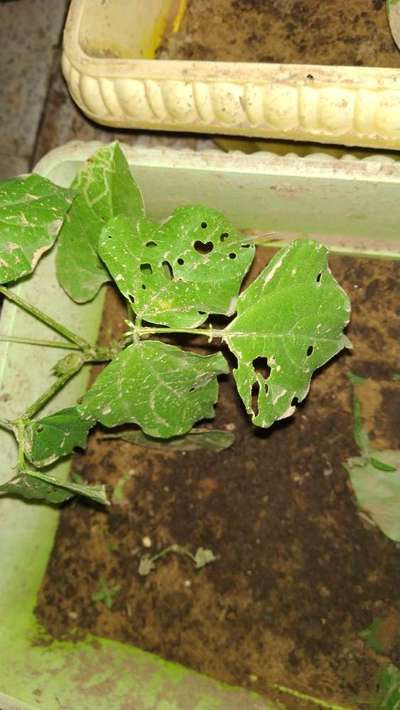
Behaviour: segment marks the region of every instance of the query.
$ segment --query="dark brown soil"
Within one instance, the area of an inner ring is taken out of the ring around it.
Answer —
[[[392,39],[387,19],[384,0],[284,0],[194,0],[190,0],[179,32],[170,34],[163,42],[158,51],[159,58],[220,61],[259,62],[392,67],[400,67],[400,54]]]
[[[103,481],[112,486],[126,476],[122,497],[105,511],[79,501],[66,505],[40,597],[38,615],[45,628],[57,638],[88,630],[100,635],[127,641],[221,679],[268,693],[271,681],[359,709],[374,689],[374,677],[381,664],[400,663],[400,563],[398,547],[359,515],[342,462],[358,452],[353,439],[352,390],[345,374],[350,370],[369,378],[360,389],[366,421],[373,443],[378,447],[400,447],[400,384],[392,378],[399,372],[400,296],[400,263],[331,256],[331,268],[352,299],[353,317],[349,332],[355,351],[340,355],[314,378],[309,397],[292,418],[266,432],[254,430],[246,419],[230,380],[222,381],[216,424],[233,429],[237,440],[232,448],[222,453],[160,453],[126,443],[102,441],[99,430],[91,438],[87,454],[75,457],[74,468],[90,481]],[[171,553],[157,562],[156,569],[145,578],[137,573],[142,554],[158,552],[174,542],[195,552],[199,546],[213,549],[219,560],[198,571],[188,559]],[[387,655],[377,655],[358,635],[377,617],[384,619],[380,642]],[[115,296],[110,294],[102,333],[119,334],[122,310]],[[93,598],[103,582],[115,591],[111,609]],[[288,707],[303,708],[299,700],[288,701]]]

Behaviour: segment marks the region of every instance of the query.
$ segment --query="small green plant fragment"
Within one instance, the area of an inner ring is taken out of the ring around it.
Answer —
[[[349,299],[330,272],[327,261],[327,249],[320,244],[307,240],[297,240],[285,249],[278,252],[258,277],[239,297],[237,304],[237,315],[225,329],[223,338],[238,360],[238,367],[233,372],[239,393],[254,424],[261,427],[269,427],[275,421],[289,416],[295,412],[296,402],[301,402],[308,394],[312,373],[350,343],[342,331],[349,321],[350,311]]]
[[[0,184],[0,283],[2,284],[16,280],[31,273],[35,268],[39,260],[53,245],[62,226],[64,218],[71,206],[74,194],[69,190],[59,187],[39,175],[34,174],[5,181]]]
[[[133,308],[138,317],[152,323],[167,325],[171,327],[196,327],[205,321],[209,314],[233,315],[241,283],[254,258],[254,246],[248,244],[220,212],[203,206],[187,206],[176,210],[167,222],[161,226],[146,219],[139,221],[135,229],[127,218],[120,215],[111,220],[102,233],[99,243],[99,253],[113,277],[121,293],[133,303]]]
[[[376,702],[372,705],[374,710],[399,710],[400,706],[400,670],[393,665],[389,665],[378,674],[378,690]]]
[[[169,439],[159,439],[146,435],[140,430],[130,429],[122,430],[117,433],[103,434],[101,439],[120,439],[124,441],[148,448],[167,451],[171,450],[184,451],[192,451],[204,449],[217,452],[227,449],[234,443],[234,434],[228,431],[213,429],[195,428],[183,436],[173,437]]]
[[[217,560],[217,556],[209,549],[200,547],[197,550],[195,554],[192,558],[195,564],[196,569],[200,569],[210,563]]]
[[[99,602],[105,605],[109,609],[111,610],[115,601],[116,596],[117,596],[121,589],[120,585],[116,585],[110,586],[106,580],[100,579],[98,590],[92,595],[92,602]]]
[[[130,173],[126,159],[117,143],[112,143],[101,148],[84,165],[71,185],[78,193],[61,231],[56,259],[58,280],[70,297],[78,303],[83,303],[92,299],[96,294],[102,284],[109,280],[110,276],[99,257],[97,249],[100,233],[105,224],[115,215],[121,214],[126,215],[129,224],[134,227],[138,218],[144,214],[144,207],[140,191]]]
[[[348,472],[358,505],[368,516],[374,524],[378,526],[385,535],[396,542],[400,542],[400,450],[376,450],[370,444],[368,436],[363,425],[360,401],[356,394],[357,384],[355,383],[353,397],[354,439],[360,449],[361,456],[349,458],[343,465]]]
[[[379,640],[378,633],[384,619],[375,618],[369,627],[362,631],[359,635],[375,652],[382,654],[385,650]]]
[[[82,419],[76,407],[70,407],[38,420],[31,421],[26,425],[25,452],[28,459],[36,466],[40,468],[51,464],[61,457],[68,455],[77,447],[85,449],[89,430],[94,422]]]
[[[139,564],[138,573],[142,576],[146,576],[155,569],[155,564],[158,560],[167,555],[172,553],[188,557],[193,561],[196,569],[200,569],[208,564],[217,560],[218,558],[212,551],[212,550],[200,547],[194,555],[185,547],[176,544],[172,544],[158,553],[152,556],[148,554],[143,555]]]
[[[90,420],[96,419],[105,426],[110,427],[130,423],[138,424],[146,434],[155,437],[166,438],[183,434],[190,430],[197,420],[214,417],[214,407],[218,394],[217,375],[228,372],[228,366],[221,353],[208,356],[202,356],[156,341],[143,341],[126,348],[102,371],[91,388],[84,396],[78,409],[83,418]]]
[[[111,498],[113,504],[122,505],[125,503],[126,499],[124,490],[125,486],[129,479],[133,476],[133,472],[129,472],[123,475],[122,475],[114,487],[113,493]]]

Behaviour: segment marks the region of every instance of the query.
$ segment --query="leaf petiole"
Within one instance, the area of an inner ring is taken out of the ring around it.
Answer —
[[[91,350],[92,346],[84,339],[70,330],[66,327],[39,309],[15,294],[6,287],[4,286],[0,286],[0,294],[37,319],[48,326],[53,330],[57,332],[69,341],[76,344],[80,350],[86,351]]]
[[[85,363],[85,359],[81,359],[76,365],[76,366],[59,376],[53,384],[44,392],[27,408],[22,417],[22,420],[27,420],[33,418],[64,386],[73,376],[79,372]]]
[[[63,349],[68,350],[76,350],[80,351],[81,349],[78,345],[71,342],[55,341],[36,339],[19,336],[14,336],[0,335],[0,342],[9,342],[13,343],[47,347]]]
[[[5,418],[1,417],[0,418],[0,428],[2,428],[12,432],[13,430],[13,428],[11,422]]]

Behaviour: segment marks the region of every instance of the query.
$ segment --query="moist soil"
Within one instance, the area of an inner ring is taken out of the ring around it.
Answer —
[[[230,377],[222,381],[215,425],[235,432],[235,444],[223,453],[150,450],[116,440],[104,440],[98,428],[90,438],[87,453],[74,457],[74,469],[90,482],[106,482],[114,502],[105,509],[76,500],[64,507],[53,553],[39,597],[37,614],[45,629],[56,638],[78,638],[88,632],[128,642],[217,678],[270,694],[273,682],[358,709],[370,699],[377,670],[390,662],[400,665],[400,547],[385,537],[357,508],[342,462],[359,453],[353,437],[352,388],[346,375],[350,370],[367,378],[358,391],[371,441],[378,448],[400,447],[399,345],[400,325],[400,262],[331,256],[331,270],[351,297],[353,313],[348,332],[355,349],[342,353],[315,375],[309,396],[292,417],[265,431],[255,429],[246,418]],[[145,553],[155,554],[175,543],[195,552],[201,546],[212,550],[219,559],[197,571],[189,558],[170,553],[156,562],[155,569],[146,577],[138,575],[139,561]],[[123,332],[125,312],[115,293],[109,290],[101,336],[103,343]],[[377,655],[359,635],[376,618],[382,619],[379,642],[384,652]],[[265,263],[272,250],[259,250],[255,270]],[[107,604],[94,596],[105,586],[112,592]],[[287,707],[302,708],[310,705],[285,697]]]
[[[247,62],[259,62],[392,67],[400,67],[400,53],[391,36],[383,0],[304,0],[213,0],[189,0],[186,12],[178,32],[167,34],[158,50],[158,58],[173,59]]]

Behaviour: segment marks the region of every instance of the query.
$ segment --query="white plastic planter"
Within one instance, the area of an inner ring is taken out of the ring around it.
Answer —
[[[33,612],[37,593],[51,550],[57,523],[57,512],[45,506],[31,505],[12,499],[0,499],[0,710],[22,709],[143,710],[150,708],[177,710],[202,710],[209,707],[230,710],[255,710],[273,708],[269,701],[242,689],[232,688],[127,645],[91,637],[78,643],[56,642],[41,646],[36,643],[37,627]],[[222,210],[240,228],[265,231],[273,230],[286,237],[302,233],[321,239],[340,251],[366,253],[396,258],[400,257],[400,165],[389,160],[383,161],[346,159],[339,160],[315,156],[307,158],[281,158],[265,154],[250,156],[239,154],[176,152],[170,149],[124,148],[132,171],[143,192],[149,215],[162,220],[178,204],[202,202]],[[31,346],[0,343],[0,403],[6,416],[17,415],[45,386],[50,368],[60,353],[38,350]],[[102,304],[102,296],[86,306],[75,306],[57,286],[54,271],[54,254],[50,253],[42,261],[33,278],[17,285],[18,292],[55,317],[79,330],[94,341],[98,330]],[[85,159],[98,147],[97,143],[71,143],[52,152],[39,163],[37,171],[62,185],[68,185]],[[7,302],[1,314],[0,330],[2,334],[51,337],[45,328]],[[0,482],[7,480],[15,463],[15,445],[8,433],[0,431]],[[68,406],[84,389],[86,381],[83,375],[72,382],[51,407]]]
[[[400,74],[398,70],[383,68],[187,61],[147,60],[177,4],[170,0],[72,0],[64,34],[63,70],[72,96],[85,114],[98,123],[112,126],[181,131],[230,134],[391,149],[400,147]]]

